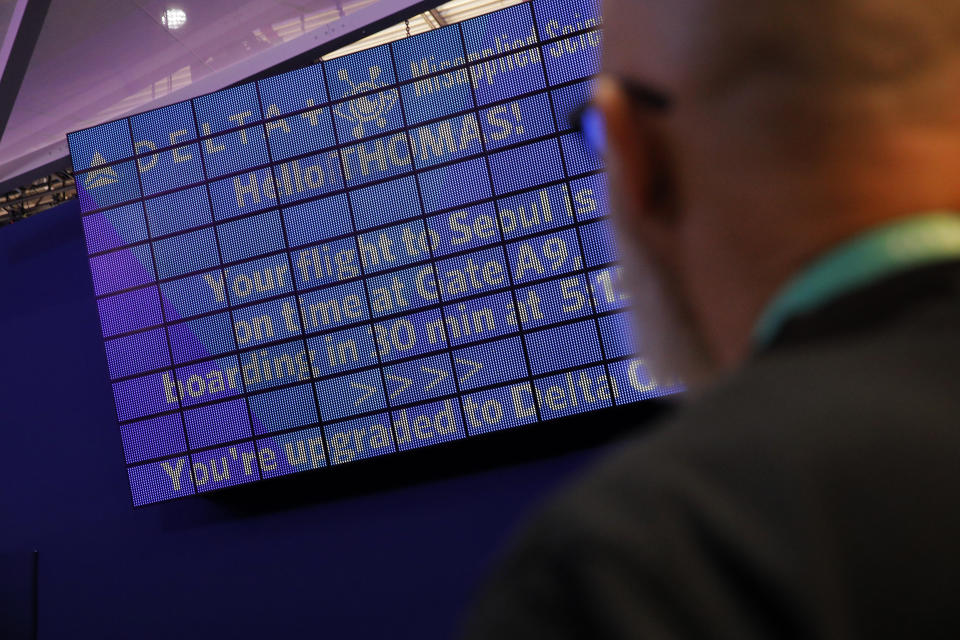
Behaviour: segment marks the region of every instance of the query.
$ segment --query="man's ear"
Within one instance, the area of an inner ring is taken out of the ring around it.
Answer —
[[[621,213],[622,223],[632,231],[645,234],[656,233],[658,227],[664,231],[675,222],[678,210],[675,185],[667,145],[662,133],[631,101],[629,97],[615,80],[600,75],[594,87],[594,103],[603,115],[606,128],[607,163],[620,191],[620,206],[631,209]]]

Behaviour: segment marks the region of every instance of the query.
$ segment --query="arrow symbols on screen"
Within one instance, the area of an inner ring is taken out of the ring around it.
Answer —
[[[361,382],[351,381],[350,385],[355,388],[364,391],[364,394],[359,397],[355,402],[355,407],[360,405],[374,394],[378,390],[374,387]]]
[[[455,358],[455,362],[462,367],[472,367],[472,369],[465,374],[460,376],[461,382],[467,380],[477,373],[482,367],[482,363],[459,358]]]
[[[387,381],[398,385],[389,395],[390,400],[394,400],[406,391],[413,385],[414,379],[409,377],[391,374],[384,371],[384,376]],[[447,370],[421,365],[420,369],[423,373],[432,375],[432,379],[423,386],[422,391],[430,391],[446,379],[450,375]],[[466,372],[459,376],[461,381],[469,380],[483,367],[482,363],[460,358],[454,358],[455,362],[460,369]],[[352,380],[350,386],[362,392],[355,402],[355,406],[360,406],[376,392],[377,388],[363,382]]]
[[[431,367],[421,366],[421,370],[427,373],[433,373],[436,377],[430,383],[424,386],[424,390],[430,390],[446,378],[448,374],[445,370],[435,369]]]
[[[395,376],[385,372],[385,378],[392,381],[400,383],[400,386],[390,394],[390,400],[395,399],[396,396],[403,392],[412,384],[413,379],[400,376]]]

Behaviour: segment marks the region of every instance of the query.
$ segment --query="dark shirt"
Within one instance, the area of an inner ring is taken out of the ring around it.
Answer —
[[[844,296],[784,324],[777,337],[737,372],[657,427],[623,444],[603,464],[560,494],[530,523],[488,584],[469,617],[466,638],[903,638],[960,637],[960,261],[907,271]]]

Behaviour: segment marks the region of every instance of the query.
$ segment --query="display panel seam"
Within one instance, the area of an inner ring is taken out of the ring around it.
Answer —
[[[296,293],[297,285],[293,268],[292,256],[290,252],[284,217],[281,213],[279,217],[281,228],[281,233],[286,251],[292,289]],[[265,138],[267,152],[274,183],[278,185],[275,166],[273,162],[271,144],[268,130],[263,124],[261,128]],[[309,348],[302,323],[302,310],[299,293],[293,297],[296,302],[302,343],[306,352],[309,353]],[[317,417],[317,424],[322,428],[324,420],[315,383],[311,382],[310,385]],[[326,466],[330,464],[330,455],[326,434],[321,431]],[[261,112],[263,112],[263,106],[259,83],[255,83],[257,101],[260,106]],[[313,373],[313,362],[309,362],[311,377]],[[256,434],[254,429],[254,441],[256,446]],[[328,86],[325,80],[324,84],[325,90]]]
[[[241,375],[240,380],[243,391],[243,397],[251,438],[255,435],[253,416],[250,406],[245,377]],[[236,324],[231,296],[226,296],[227,311],[231,324],[231,332],[236,352],[240,351],[236,333]],[[211,218],[213,218],[213,201],[210,191],[207,177],[206,160],[201,152],[200,157],[201,166],[204,177],[205,192],[210,206]],[[220,266],[218,268],[223,270],[223,261],[222,248],[217,226],[212,223]],[[263,480],[263,475],[260,462],[261,456],[255,440],[254,447],[259,478]],[[194,100],[190,100],[191,110],[197,132],[200,131]],[[177,368],[189,366],[182,363]],[[219,443],[215,446],[222,447],[224,443]],[[221,358],[227,354],[220,354]],[[190,447],[191,452],[195,447]]]
[[[445,260],[468,255],[479,250],[500,245],[514,244],[572,229],[579,223],[575,221],[568,224],[513,237],[508,240],[504,240],[445,254],[440,259]],[[219,268],[232,268],[283,254],[287,250],[278,250],[219,265]],[[207,267],[156,279],[156,284],[167,284],[209,272],[215,268]],[[382,269],[369,275],[378,276],[428,263],[429,258],[418,261]],[[296,250],[301,251],[350,238],[355,234],[351,233],[319,242],[298,246]],[[104,293],[95,296],[98,300],[145,288],[150,285],[141,284]],[[408,218],[396,223],[391,223],[360,232],[366,234],[417,221],[417,218]],[[316,290],[347,283],[366,276],[355,276],[330,283],[324,283],[308,290]],[[210,225],[165,237],[178,237],[193,231],[208,229]],[[466,208],[494,202],[487,199],[470,205]],[[608,218],[608,215],[589,220],[590,223]],[[130,248],[130,246],[105,252],[112,253]],[[428,214],[429,218],[443,214]],[[269,298],[260,298],[255,302],[261,302]],[[530,192],[524,191],[514,195],[522,195]],[[552,183],[558,185],[567,184],[564,182]],[[141,246],[145,243],[138,243],[132,247]]]
[[[560,280],[575,275],[585,275],[589,272],[596,271],[618,266],[616,261],[575,269],[526,281],[521,286],[525,288]],[[422,306],[415,308],[417,312],[470,301],[508,291],[512,285],[505,285],[496,288]],[[234,310],[241,310],[290,297],[291,293],[283,293],[270,297],[263,298],[255,301],[234,306]],[[346,323],[333,327],[307,332],[307,336],[321,335],[366,324],[369,320],[360,320],[354,323]],[[332,285],[324,285],[314,288],[301,290],[300,295],[318,292],[358,282],[364,277],[357,277]],[[175,325],[224,313],[225,309],[216,309],[193,316],[187,316],[171,324]],[[148,326],[144,328],[110,336],[104,340],[112,340],[142,333],[164,326],[163,324]],[[388,320],[408,315],[413,311],[398,311],[376,317],[374,321]],[[246,352],[250,349],[279,343],[290,340],[289,337],[261,343],[254,347],[245,347],[239,352]],[[402,267],[394,272],[377,273],[376,276],[388,275],[411,267]],[[208,359],[203,358],[198,360],[187,361],[177,366],[183,366]],[[137,287],[134,291],[149,289],[150,285]],[[497,245],[492,245],[484,249],[496,248]],[[419,263],[424,266],[429,263]],[[219,356],[209,356],[214,358]]]
[[[529,381],[532,386],[533,374],[530,359],[525,339],[521,329],[521,346]],[[484,152],[483,157],[491,193],[496,196],[496,191],[493,179],[488,155]],[[516,291],[516,284],[509,269],[508,275],[514,308],[520,310],[519,301]],[[461,45],[465,58],[469,57],[462,26],[458,23],[458,32]],[[497,213],[497,220],[498,230],[503,238],[500,209],[495,199],[494,203]],[[536,412],[537,422],[543,421],[538,398],[534,397],[534,407]],[[479,110],[474,83],[470,82],[471,97],[475,107]],[[480,139],[482,148],[486,151],[486,147],[482,135]],[[504,255],[506,260],[506,252],[504,246]]]
[[[275,437],[312,429],[311,424],[274,431],[251,438],[247,437],[201,447],[191,450],[192,453],[203,453],[265,437]],[[644,361],[636,353],[586,365],[578,365],[552,371],[546,374],[533,376],[533,380],[564,375],[603,364],[610,365],[637,360]],[[478,395],[490,390],[530,382],[524,378],[506,382],[500,381],[465,391],[460,396]],[[409,409],[459,397],[457,393],[450,393],[427,400],[417,400],[396,405],[392,410]],[[376,409],[348,417],[325,422],[324,427],[335,426],[384,413],[386,409]],[[175,453],[125,464],[127,468],[135,467],[172,459],[185,455],[184,453]],[[296,382],[270,390],[291,388],[304,383]],[[196,405],[199,407],[217,403],[216,401],[203,405]],[[371,370],[378,367],[373,365],[366,369]],[[174,410],[159,416],[178,412]]]
[[[175,455],[186,455],[190,469],[190,480],[194,495],[198,492],[193,475],[193,460],[190,452],[183,406],[178,396],[178,412],[183,433],[185,450]],[[165,341],[167,346],[167,354],[171,363],[171,371],[173,371],[173,356],[162,298],[160,302],[160,318],[163,324]],[[152,240],[150,245],[154,276],[155,280],[158,272],[156,257]],[[148,237],[150,233],[150,228],[145,203],[142,206]],[[128,128],[131,142],[133,142],[133,133],[131,120],[127,119]],[[139,171],[137,175],[139,189],[142,197],[143,191]],[[136,496],[131,491],[131,500],[135,507]],[[156,288],[159,296],[159,283],[153,282]]]
[[[352,189],[330,192],[304,200],[259,209],[222,220],[186,228],[182,230],[156,236],[155,240],[163,240],[179,236],[191,231],[201,230],[215,226],[239,222],[278,209],[281,213],[289,209],[350,193]],[[576,179],[602,174],[603,170],[593,170],[565,178],[544,182],[535,186],[511,191],[452,207],[444,208],[428,214],[421,214],[427,218],[432,218],[493,202],[499,199],[507,199],[568,183],[570,179]],[[347,232],[300,244],[290,245],[290,250],[298,250],[320,244],[350,238],[354,232]],[[151,240],[141,240],[91,253],[87,257],[97,257],[144,244]],[[389,228],[416,218],[409,218],[365,227],[361,233],[365,234]],[[137,204],[142,200],[135,200],[117,206],[91,212],[89,216]],[[362,188],[375,186],[411,175],[404,174],[367,184]],[[539,234],[542,231],[534,231],[529,233],[513,236],[510,241],[521,239]],[[205,183],[198,183],[187,187],[170,192],[166,195],[196,188]],[[226,267],[246,260],[237,260],[224,263]],[[593,219],[607,218],[610,214],[606,214]],[[471,249],[465,249],[455,253],[465,253]],[[450,164],[456,164],[462,160],[456,160]],[[455,254],[444,254],[445,258]],[[280,253],[280,249],[270,253]],[[440,166],[429,169],[443,168]]]
[[[456,373],[456,366],[447,328],[448,322],[445,310],[445,305],[441,303],[439,307],[445,341],[447,346],[445,352],[449,361],[456,392],[457,403],[464,426],[463,438],[468,437],[466,413],[463,406],[462,394],[458,377]],[[420,181],[420,173],[423,168],[415,168],[414,177],[421,214],[420,218],[425,235],[429,259],[436,283],[440,282],[433,246],[433,242],[427,222],[427,216],[422,193],[422,187]],[[409,132],[409,127],[406,114],[404,101],[400,99],[401,118],[404,124],[404,129]],[[397,67],[393,46],[390,50],[391,63],[396,77]],[[415,155],[409,134],[405,136],[411,158]],[[442,292],[438,291],[438,297],[442,298]]]
[[[597,307],[593,289],[588,280],[587,293],[590,299],[600,351],[601,358],[606,361],[604,342],[601,337],[600,323],[597,317]],[[579,249],[584,265],[588,264],[581,232],[581,221],[578,220],[575,226]],[[554,101],[553,90],[547,93],[553,119],[558,132],[561,130]],[[565,154],[561,153],[560,157],[562,173],[569,184],[570,179]],[[612,385],[609,367],[604,363],[604,370],[608,381],[608,385]],[[533,28],[539,42],[539,29],[536,18],[534,16]],[[543,44],[539,44],[541,52],[540,56],[543,60]],[[549,80],[546,76],[546,70],[544,66],[544,80],[549,84]],[[618,401],[614,396],[611,400],[615,406]]]
[[[250,396],[311,381],[329,381],[350,373],[362,372],[382,365],[368,364],[344,370],[336,373],[314,376],[304,379],[299,378],[295,380],[262,389],[245,392]],[[178,364],[174,368],[184,368],[220,360],[229,355],[248,355],[262,350],[296,341],[298,338],[285,338],[274,342],[260,344],[237,352],[227,352],[218,356],[206,357]],[[586,316],[546,323],[523,330],[525,332],[544,331],[577,323],[589,317],[601,318],[622,313],[623,309],[613,309]],[[505,333],[464,342],[446,349],[439,349],[430,353],[438,353],[493,343],[522,335],[520,328]],[[120,383],[167,371],[168,367],[156,369],[113,379],[112,383]],[[423,358],[425,354],[417,354],[389,361],[389,366],[404,364]],[[224,399],[215,399],[190,405],[192,409],[219,403]],[[119,422],[121,424],[129,424],[154,415],[165,415],[168,411]],[[342,330],[338,328],[321,333],[311,334],[306,337],[318,337]],[[357,323],[348,328],[363,327],[365,323]],[[396,317],[404,317],[404,313]]]
[[[359,277],[363,287],[365,299],[370,320],[367,324],[371,332],[375,357],[381,385],[384,395],[393,443],[394,453],[399,453],[399,440],[397,436],[396,427],[389,409],[389,399],[386,391],[387,387],[380,345],[374,325],[371,311],[372,307],[367,278],[361,260],[359,265],[360,273]],[[353,207],[352,199],[347,196],[347,205],[358,257],[362,254],[359,242],[359,232]],[[333,135],[337,145],[337,156],[339,160],[341,174],[345,173],[345,165],[340,149],[342,147],[336,126],[333,126]],[[330,94],[329,81],[325,85],[325,90],[329,100]],[[349,419],[357,419],[357,416],[353,415]],[[384,182],[398,177],[384,179]],[[378,408],[377,413],[383,410]],[[349,190],[345,187],[344,192]]]

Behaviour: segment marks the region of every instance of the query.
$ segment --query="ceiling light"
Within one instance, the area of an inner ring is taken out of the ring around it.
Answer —
[[[161,21],[163,25],[172,30],[178,29],[186,23],[187,16],[184,10],[177,8],[168,8],[161,17]]]

